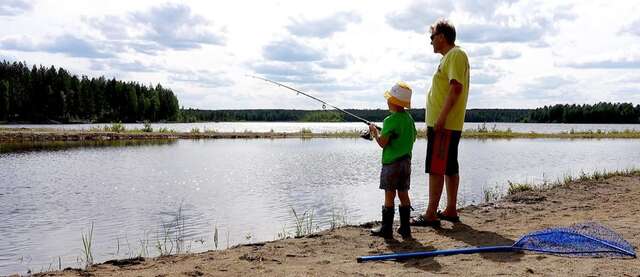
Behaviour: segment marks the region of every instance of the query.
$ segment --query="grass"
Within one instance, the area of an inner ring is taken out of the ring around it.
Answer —
[[[507,193],[507,195],[510,195],[518,193],[527,191],[531,191],[534,189],[533,186],[534,185],[523,183],[513,183],[510,181],[508,181],[509,187]]]
[[[597,181],[601,181],[614,176],[635,176],[640,175],[640,169],[636,168],[631,168],[631,169],[607,171],[608,170],[596,170],[592,173],[588,173],[582,170],[577,177],[567,174],[553,182],[550,182],[546,180],[539,184],[525,183],[516,183],[508,180],[507,182],[509,186],[505,195],[508,196],[524,192],[533,191],[541,191],[554,188],[560,186],[567,186],[575,182]],[[503,196],[498,187],[492,188],[483,188],[484,202],[492,202],[498,200]]]
[[[148,122],[150,121],[145,121],[143,124],[143,129],[140,131],[144,132],[148,132],[146,133],[153,132],[153,128],[152,128],[150,123]]]
[[[313,209],[307,210],[301,215],[299,216],[295,209],[292,207],[291,209],[294,216],[295,222],[295,236],[293,237],[299,238],[311,234],[320,228],[316,225],[314,229],[314,214]]]
[[[173,219],[169,222],[162,224],[162,234],[156,234],[155,248],[160,256],[165,256],[175,254],[183,254],[187,248],[185,246],[185,221],[183,211],[183,206],[181,203]]]
[[[92,246],[93,242],[93,237],[94,223],[92,222],[90,230],[85,234],[86,233],[81,233],[83,248],[82,250],[84,258],[85,268],[88,268],[92,266],[94,262]]]
[[[484,202],[492,202],[497,200],[501,197],[500,190],[496,187],[492,187],[494,188],[484,188],[483,190]]]
[[[218,238],[218,228],[216,225],[214,228],[214,235],[213,237],[215,249],[217,250],[218,248],[219,243]]]
[[[202,129],[195,127],[187,132],[178,132],[172,129],[162,128],[155,130],[146,122],[143,128],[127,130],[121,122],[101,127],[93,127],[86,131],[62,131],[33,129],[27,130],[20,130],[0,129],[0,134],[12,140],[21,137],[10,134],[26,133],[29,140],[37,132],[49,132],[53,134],[41,133],[37,134],[49,140],[62,140],[66,136],[72,137],[82,133],[105,132],[110,132],[132,134],[145,134],[141,136],[136,136],[136,139],[144,139],[148,133],[149,138],[157,138],[159,133],[168,133],[175,134],[180,138],[294,138],[359,138],[365,129],[334,131],[315,133],[309,128],[302,128],[299,132],[288,133],[276,132],[272,129],[267,132],[254,132],[247,130],[240,132],[220,132],[214,129]],[[489,128],[484,124],[472,129],[463,130],[462,138],[471,139],[542,139],[547,138],[570,139],[640,139],[640,131],[627,129],[622,131],[608,131],[600,130],[578,131],[573,130],[558,133],[514,132],[510,129],[504,130],[497,129],[495,125]],[[418,133],[418,138],[425,138],[426,132],[422,128]],[[0,136],[0,141],[4,137]]]

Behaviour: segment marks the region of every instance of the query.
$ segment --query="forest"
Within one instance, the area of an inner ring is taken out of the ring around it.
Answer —
[[[77,76],[62,68],[38,66],[34,65],[30,67],[24,62],[15,62],[1,61],[0,66],[0,123],[65,123],[118,122],[156,122],[255,121],[350,122],[359,121],[355,117],[333,110],[250,109],[236,110],[204,110],[180,107],[178,99],[172,90],[161,85],[145,85],[135,82],[124,82],[114,78]],[[635,106],[631,103],[619,103],[602,102],[594,104],[559,104],[533,109],[467,109],[465,122],[518,122],[541,123],[640,123],[640,105]],[[378,109],[347,109],[345,110],[370,121],[380,122],[390,113],[386,110]],[[409,109],[416,122],[425,121],[425,109]]]

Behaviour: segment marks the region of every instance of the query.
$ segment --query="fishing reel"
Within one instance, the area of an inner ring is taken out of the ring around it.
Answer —
[[[369,129],[368,129],[366,130],[365,130],[360,133],[360,137],[362,138],[370,141],[373,140],[373,136],[372,138],[371,133]]]
[[[372,137],[370,129],[366,129],[360,133],[360,137],[367,140],[373,140],[373,135]],[[379,126],[375,126],[378,131],[381,131],[381,128]]]

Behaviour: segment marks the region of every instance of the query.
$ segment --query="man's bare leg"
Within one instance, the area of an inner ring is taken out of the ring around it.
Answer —
[[[438,219],[436,214],[439,204],[444,185],[444,175],[429,174],[429,196],[428,207],[425,213],[424,218],[427,220],[436,220]]]
[[[444,215],[449,216],[457,216],[457,198],[459,183],[459,175],[455,175],[451,176],[445,176],[446,185],[447,201],[447,206],[443,213]]]

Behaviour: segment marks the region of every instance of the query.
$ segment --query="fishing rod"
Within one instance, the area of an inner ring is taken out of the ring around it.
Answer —
[[[346,114],[351,116],[368,125],[373,124],[373,122],[367,120],[352,113],[342,109],[330,104],[325,101],[313,96],[292,87],[282,84],[278,82],[257,76],[251,75],[246,75],[246,76],[265,81],[288,89],[297,92],[297,94],[301,94],[317,101],[323,104],[323,109],[326,109],[326,106],[328,106]],[[368,140],[372,140],[371,136],[368,130],[360,136]],[[379,131],[382,128],[374,124],[374,125]]]

